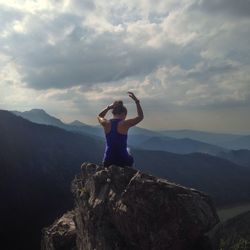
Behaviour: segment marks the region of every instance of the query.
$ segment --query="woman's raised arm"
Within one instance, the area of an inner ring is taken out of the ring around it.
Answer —
[[[109,105],[98,114],[97,118],[99,122],[101,125],[105,125],[107,123],[107,119],[103,117],[105,117],[107,113],[107,112],[113,108],[113,104],[112,104],[110,105]]]
[[[136,105],[137,109],[137,116],[133,118],[125,120],[124,123],[125,126],[128,127],[128,128],[133,126],[137,124],[143,120],[144,118],[144,116],[142,108],[140,104],[140,102],[138,98],[131,92],[128,92],[130,98],[131,97],[133,99]]]

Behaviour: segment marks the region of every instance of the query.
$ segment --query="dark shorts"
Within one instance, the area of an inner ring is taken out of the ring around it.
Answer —
[[[121,159],[104,159],[103,163],[104,167],[107,167],[111,165],[115,165],[123,167],[126,166],[132,167],[134,162],[133,156],[129,155],[125,158]]]

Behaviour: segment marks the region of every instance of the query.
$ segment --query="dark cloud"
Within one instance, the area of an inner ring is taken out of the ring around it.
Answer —
[[[208,11],[211,14],[227,14],[231,16],[241,17],[245,17],[250,18],[250,4],[249,0],[201,0],[203,1],[199,2],[198,7],[202,10]]]
[[[25,74],[24,80],[27,82],[28,86],[36,89],[59,88],[64,88],[79,85],[90,85],[97,83],[116,81],[124,78],[133,76],[144,75],[150,72],[158,65],[158,61],[162,59],[162,54],[144,50],[139,51],[124,47],[120,48],[121,44],[116,43],[109,39],[109,36],[105,38],[103,34],[97,41],[93,41],[87,48],[79,43],[71,43],[68,47],[64,40],[64,42],[55,46],[47,46],[39,50],[32,55],[33,56],[25,59],[27,64],[22,64],[22,69]],[[127,50],[125,54],[122,54],[123,50]]]
[[[37,89],[64,88],[80,85],[91,86],[96,83],[117,81],[127,77],[145,75],[151,72],[164,60],[169,52],[155,49],[140,48],[124,43],[123,38],[123,34],[115,34],[107,32],[97,35],[93,33],[93,30],[85,28],[81,24],[82,20],[79,17],[67,14],[54,17],[48,20],[42,20],[32,16],[34,20],[34,24],[29,27],[28,33],[14,33],[4,41],[9,44],[5,52],[12,56],[20,66],[20,72],[23,77],[24,82],[31,88]],[[54,44],[50,43],[54,40]]]
[[[204,83],[208,83],[213,77],[220,76],[227,74],[230,74],[237,71],[239,69],[238,66],[230,64],[231,63],[221,62],[219,63],[215,63],[211,64],[207,63],[204,63],[201,68],[195,70],[191,70],[191,71],[187,73],[187,77],[190,78],[192,78],[195,82]]]

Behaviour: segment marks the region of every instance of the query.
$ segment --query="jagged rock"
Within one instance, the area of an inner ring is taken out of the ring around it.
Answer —
[[[74,215],[74,211],[70,211],[65,214],[59,219],[54,222],[50,227],[44,229],[43,232],[41,245],[41,249],[44,250],[76,250],[76,230],[75,223],[73,219]]]
[[[106,168],[92,164],[86,163],[82,165],[82,174],[76,177],[72,184],[72,189],[76,200],[75,218],[77,233],[77,250],[84,250],[176,250],[194,250],[211,249],[208,243],[206,233],[214,227],[219,221],[216,211],[210,198],[205,194],[193,189],[189,189],[156,177],[143,173],[131,168],[124,168],[113,166]]]
[[[214,240],[210,241],[209,237],[214,234],[213,229],[215,225],[219,222],[218,216],[210,198],[205,194],[196,190],[187,188],[170,182],[141,172],[131,168],[112,166],[106,168],[85,162],[81,167],[82,171],[80,175],[76,177],[72,183],[72,188],[75,198],[76,207],[74,211],[66,214],[52,225],[43,231],[42,250],[71,250],[75,249],[80,250],[205,250],[218,249],[218,245]]]

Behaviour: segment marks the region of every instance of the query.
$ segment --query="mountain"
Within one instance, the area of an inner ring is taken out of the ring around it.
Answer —
[[[103,129],[99,126],[93,126],[86,124],[83,123],[79,121],[75,121],[69,124],[65,124],[63,128],[69,131],[70,131],[85,135],[86,134],[96,137],[100,137],[97,139],[103,139]]]
[[[183,154],[197,152],[202,152],[212,154],[217,154],[222,151],[226,151],[223,148],[187,138],[175,139],[172,137],[166,136],[161,133],[138,127],[134,127],[129,130],[129,134],[128,145],[132,147],[137,147],[148,150],[161,150],[170,152]],[[68,124],[64,123],[59,119],[50,115],[41,109],[32,109],[32,110],[23,112],[13,111],[13,113],[35,123],[56,126],[64,129],[70,131],[85,135],[87,134],[95,137],[99,137],[104,138],[103,129],[99,126],[93,126],[83,123],[80,121],[76,120]],[[192,131],[193,135],[198,132]],[[206,136],[209,137],[210,133],[207,133]],[[203,132],[199,132],[200,135]]]
[[[6,161],[9,165],[13,160],[15,164],[22,162],[24,166],[35,165],[39,166],[49,173],[48,167],[52,166],[56,169],[60,169],[61,164],[63,168],[74,165],[76,169],[83,160],[101,161],[104,145],[101,141],[86,135],[73,134],[55,127],[39,125],[34,123],[29,122],[8,112],[1,111],[1,123],[5,122],[5,129],[1,128],[2,138],[1,142],[2,148],[2,154],[8,156]],[[215,198],[217,203],[229,203],[239,201],[249,200],[249,193],[245,190],[250,190],[250,174],[249,170],[227,160],[205,154],[193,153],[194,154],[183,155],[159,151],[137,150],[132,147],[132,153],[135,159],[136,167],[162,177],[167,178],[187,186],[196,188],[209,193]],[[7,122],[3,116],[12,117]],[[71,174],[75,173],[73,169]]]
[[[162,138],[165,140],[172,139],[191,139],[195,141],[199,141],[205,143],[228,149],[250,149],[250,136],[245,136],[232,134],[220,133],[216,133],[200,131],[190,130],[176,130],[154,131],[136,126],[130,129],[129,134],[129,146],[139,147],[145,141],[153,137],[157,137]],[[82,134],[88,134],[94,137],[99,137],[103,138],[103,130],[101,126],[94,126],[86,124],[76,120],[68,124],[64,123],[59,119],[50,115],[41,109],[32,109],[32,110],[23,112],[15,111],[11,111],[15,114],[35,123],[56,126],[64,129],[70,131]],[[169,152],[179,152],[173,149]]]
[[[147,250],[208,250],[207,246],[210,242],[205,235],[219,222],[219,219],[210,197],[205,194],[193,189],[189,189],[162,179],[143,173],[129,167],[120,168],[122,167],[112,166],[108,168],[89,163],[84,163],[81,168],[81,173],[73,180],[72,189],[75,200],[76,208],[59,219],[49,227],[43,230],[42,245],[42,250],[59,250],[64,249],[71,250],[75,249],[104,250],[136,250],[140,249]]]
[[[83,126],[87,126],[87,124],[80,122],[82,121],[76,120],[68,124],[69,125],[79,127]]]
[[[21,112],[17,111],[11,111],[15,114],[35,123],[49,125],[60,127],[64,127],[64,123],[59,119],[52,116],[48,114],[42,109],[31,109],[33,110]]]
[[[6,111],[0,111],[0,195],[2,199],[0,209],[0,217],[1,231],[1,246],[7,245],[9,249],[17,250],[24,249],[39,249],[40,235],[40,231],[42,227],[52,222],[52,220],[66,210],[72,207],[73,203],[69,189],[71,180],[78,171],[80,164],[87,159],[97,162],[101,162],[103,147],[103,143],[88,136],[71,133],[59,128],[51,126],[35,124]]]
[[[86,161],[100,163],[104,149],[104,143],[96,137],[69,132],[54,126],[43,125],[34,123],[6,111],[0,111],[0,196],[2,200],[0,208],[0,222],[5,231],[1,232],[2,240],[1,245],[8,245],[8,250],[32,250],[37,249],[40,242],[40,232],[41,228],[52,223],[53,219],[59,216],[65,211],[72,208],[73,203],[69,188],[70,182],[79,169],[82,162]],[[208,193],[214,198],[217,204],[228,204],[245,201],[249,201],[250,193],[250,170],[227,160],[205,154],[193,154],[183,155],[159,151],[136,150],[132,149],[137,169],[162,177],[189,187],[195,188]]]
[[[226,143],[222,143],[222,145],[224,144],[225,147],[237,150],[238,149],[246,149],[250,150],[250,135],[245,135],[247,136],[241,136],[232,140],[225,142]]]
[[[128,144],[129,146],[136,147],[142,147],[140,146],[145,144],[143,143],[152,138],[157,137],[161,137],[165,139],[165,140],[169,139],[173,139],[173,138],[165,136],[158,132],[138,127],[136,127],[136,126],[129,129]]]
[[[67,124],[68,123],[64,123],[59,119],[55,117],[50,115],[45,111],[41,109],[31,109],[33,110],[21,112],[17,111],[12,111],[15,115],[20,116],[25,119],[35,123],[54,126],[70,131],[85,135],[90,135],[94,137],[102,136],[103,134],[101,127],[97,127],[89,125],[86,124],[76,120],[71,123]]]
[[[217,156],[225,159],[230,160],[230,161],[240,165],[245,166],[249,168],[250,168],[250,150],[230,150],[232,151],[224,152],[220,152]]]
[[[162,136],[162,134],[157,131],[155,131],[143,128],[136,126],[134,127],[132,127],[129,131],[130,135],[140,135],[153,137],[154,136]]]
[[[15,111],[11,111],[15,114],[22,117],[23,118],[35,123],[56,126],[62,128],[66,130],[74,132],[85,135],[87,134],[92,136],[95,137],[99,137],[104,138],[104,134],[103,129],[100,125],[96,126],[89,125],[81,122],[81,121],[76,120],[68,124],[63,122],[59,119],[50,115],[43,110],[41,109],[31,109],[33,110],[23,112]],[[153,136],[161,136],[161,134],[157,132],[142,128],[138,127],[134,127],[129,130],[129,142],[130,146],[138,146],[138,143],[140,143],[147,139],[148,139]]]
[[[228,145],[226,143],[238,139],[242,137],[242,135],[231,134],[225,133],[217,133],[201,131],[191,130],[164,130],[166,131],[161,131],[159,132],[163,135],[181,139],[182,138],[189,138],[195,140],[196,140],[223,147],[229,148],[233,145],[232,144]]]
[[[221,152],[225,152],[229,150],[224,149],[224,148],[213,145],[195,140],[187,138],[179,139],[174,139],[162,137],[152,137],[150,138],[145,140],[140,144],[138,146],[139,148],[149,150],[158,150],[165,151],[182,154],[185,154],[197,152],[205,153],[215,155],[220,153]]]

